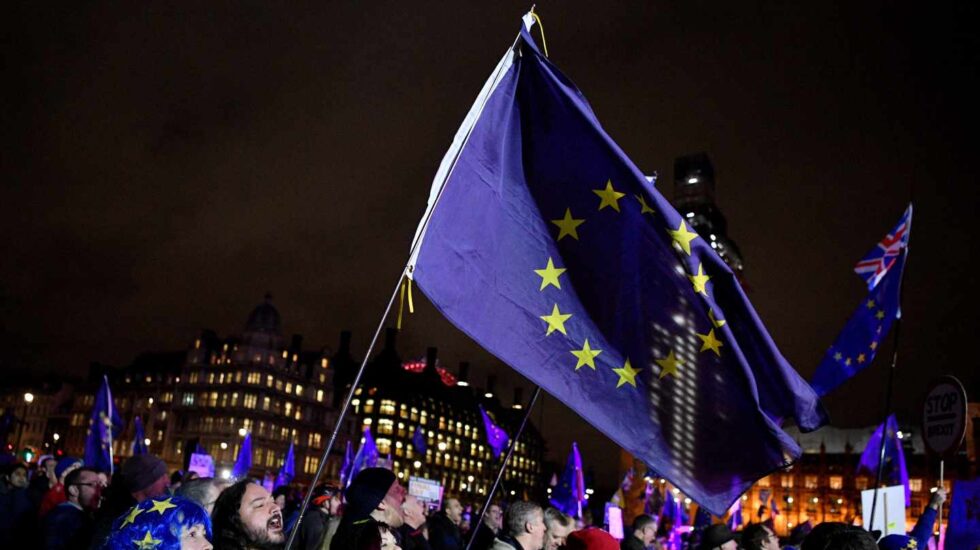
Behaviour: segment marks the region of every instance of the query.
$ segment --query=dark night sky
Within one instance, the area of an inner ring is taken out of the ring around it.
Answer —
[[[0,218],[0,354],[3,368],[82,373],[92,360],[124,365],[140,351],[182,348],[203,327],[234,334],[267,289],[274,293],[287,333],[303,333],[309,346],[335,345],[340,329],[352,328],[361,354],[401,270],[438,163],[475,95],[516,32],[527,3],[489,2],[483,7],[411,2],[361,3],[188,2],[146,6],[89,2],[62,8],[9,7],[4,17]],[[659,172],[668,198],[675,155],[708,151],[718,170],[718,201],[745,256],[752,301],[786,356],[807,378],[864,292],[851,266],[893,225],[913,189],[916,205],[896,406],[910,420],[923,387],[937,373],[954,372],[976,388],[975,347],[980,297],[974,286],[977,262],[974,115],[978,87],[975,3],[820,2],[798,7],[779,2],[564,2],[539,3],[552,60],[584,91],[609,133],[643,170]],[[445,365],[472,360],[476,382],[492,371],[502,375],[506,402],[520,379],[457,332],[417,293],[418,309],[401,337],[403,357],[422,355],[427,345],[437,345]],[[885,361],[877,363],[826,401],[837,426],[871,425],[881,414]],[[535,417],[551,440],[553,458],[561,460],[572,438],[579,439],[588,466],[608,443],[551,398]]]

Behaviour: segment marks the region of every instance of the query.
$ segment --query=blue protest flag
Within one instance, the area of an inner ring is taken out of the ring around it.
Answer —
[[[347,440],[343,461],[339,473],[340,486],[346,488],[349,484],[352,478],[351,473],[351,468],[353,467],[354,455],[351,441]]]
[[[363,440],[352,462],[351,468],[348,475],[347,486],[355,478],[360,471],[366,468],[372,468],[377,466],[379,453],[371,432],[369,426],[365,426],[363,430]]]
[[[113,466],[112,449],[113,439],[117,436],[123,425],[121,417],[114,405],[107,377],[103,375],[103,382],[95,397],[93,408],[90,418],[85,446],[84,459],[85,465],[104,472],[113,473]]]
[[[295,461],[294,444],[291,442],[286,455],[284,461],[277,474],[276,479],[274,484],[274,488],[287,485],[295,478]]]
[[[438,170],[407,272],[442,314],[489,351],[577,412],[583,418],[718,516],[756,480],[795,461],[802,453],[797,443],[780,428],[779,420],[792,418],[804,432],[821,427],[828,419],[815,393],[780,354],[729,268],[623,153],[601,127],[583,96],[541,53],[525,27],[515,47],[509,50],[480,94]],[[731,454],[732,440],[754,452]]]
[[[901,286],[906,258],[905,244],[910,233],[912,209],[910,204],[899,224],[902,238],[895,237],[896,229],[877,245],[879,252],[887,249],[883,243],[890,243],[887,248],[896,252],[885,261],[885,255],[878,259],[876,270],[868,276],[875,282],[849,319],[835,341],[828,349],[813,376],[811,383],[819,395],[824,396],[854,376],[872,363],[883,340],[887,335],[893,322],[901,316],[900,305]],[[871,261],[862,260],[858,266]]]
[[[421,426],[417,426],[412,439],[412,443],[416,451],[416,452],[424,454],[427,448],[426,438]]]
[[[488,443],[492,451],[494,458],[498,458],[506,447],[509,441],[509,436],[505,431],[494,423],[481,405],[479,408],[483,421],[487,437]]]
[[[945,548],[952,550],[967,549],[974,549],[980,546],[980,479],[972,480],[957,480],[953,482],[949,512],[948,527],[945,537]]]
[[[909,479],[901,440],[898,436],[899,428],[895,416],[891,414],[882,425],[877,428],[869,440],[861,456],[858,467],[858,471],[865,470],[873,476],[877,474],[883,436],[885,440],[884,465],[882,479],[886,486],[904,485],[906,503],[910,503],[911,496]]]
[[[247,477],[252,465],[252,447],[251,432],[248,432],[243,440],[235,463],[232,470],[232,478],[239,479]]]
[[[133,456],[137,455],[146,454],[147,450],[145,442],[145,438],[144,427],[140,416],[136,416],[134,420],[134,436],[132,452]]]
[[[565,467],[558,484],[553,488],[550,500],[551,505],[565,513],[577,518],[581,516],[582,505],[586,500],[586,496],[581,457],[576,443],[574,441]]]
[[[732,506],[729,511],[729,517],[726,523],[730,529],[735,530],[743,525],[742,502],[739,498]]]

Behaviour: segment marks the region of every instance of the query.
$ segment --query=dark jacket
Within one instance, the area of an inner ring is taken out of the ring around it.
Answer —
[[[645,550],[645,548],[641,541],[634,536],[631,535],[623,539],[620,545],[621,550]]]
[[[42,542],[41,549],[46,550],[57,550],[82,549],[87,548],[92,536],[94,524],[92,517],[72,503],[66,502],[58,505],[45,516],[42,522]]]
[[[414,529],[406,524],[401,526],[398,530],[398,534],[400,539],[400,547],[404,550],[432,550],[428,540],[424,537],[423,528]]]
[[[0,487],[0,541],[4,542],[4,547],[14,548],[26,542],[35,529],[37,524],[34,515],[35,509],[32,505],[27,489],[7,487]]]
[[[481,521],[477,528],[475,538],[470,550],[487,550],[492,546],[496,533],[484,523]]]
[[[458,526],[450,520],[444,511],[439,511],[431,516],[427,522],[429,537],[429,544],[433,550],[464,550],[465,544],[462,539],[462,535]]]

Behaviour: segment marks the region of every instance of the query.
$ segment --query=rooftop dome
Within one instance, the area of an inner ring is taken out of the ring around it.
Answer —
[[[254,332],[281,335],[281,318],[279,312],[271,303],[272,295],[267,293],[263,302],[256,306],[250,314],[245,327],[245,332]]]

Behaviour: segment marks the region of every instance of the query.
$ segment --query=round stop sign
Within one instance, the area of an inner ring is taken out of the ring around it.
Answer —
[[[967,397],[964,387],[955,377],[946,375],[937,379],[926,394],[923,404],[922,421],[922,435],[926,448],[933,453],[940,456],[953,455],[959,448],[965,436],[967,408]]]

